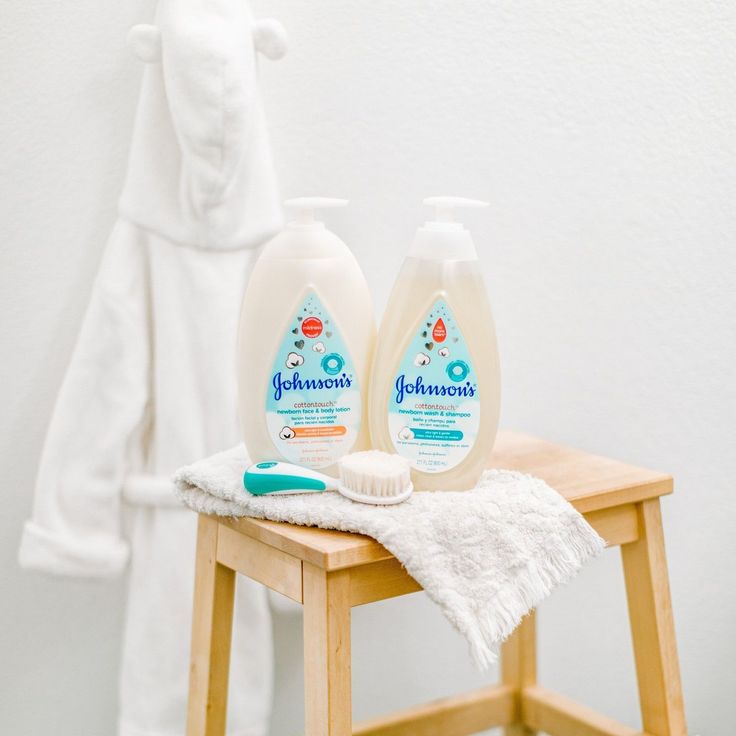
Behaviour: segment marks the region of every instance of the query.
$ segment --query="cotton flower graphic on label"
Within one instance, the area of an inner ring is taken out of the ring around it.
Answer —
[[[450,354],[450,350],[446,347],[442,347],[438,352],[438,354],[442,357],[448,357]]]
[[[414,360],[414,366],[424,366],[428,365],[431,361],[430,357],[424,353],[419,352],[416,356]]]
[[[313,345],[313,351],[321,354],[325,352],[325,345],[320,341]]]
[[[399,431],[398,435],[399,439],[407,441],[414,439],[414,434],[412,430],[407,426],[405,426]]]
[[[287,440],[291,439],[295,436],[295,432],[292,428],[288,426],[284,426],[279,433],[279,437],[283,440]]]
[[[287,356],[285,363],[287,368],[292,369],[303,364],[304,362],[304,357],[296,352],[290,352]]]

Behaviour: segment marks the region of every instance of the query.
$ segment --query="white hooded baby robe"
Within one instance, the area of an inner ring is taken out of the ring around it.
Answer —
[[[39,468],[32,519],[25,524],[19,555],[22,566],[73,576],[110,577],[130,568],[120,687],[119,736],[181,736],[185,729],[196,516],[173,499],[170,477],[179,466],[236,444],[240,438],[236,409],[235,345],[241,298],[260,243],[280,227],[280,210],[263,114],[256,86],[256,49],[275,59],[285,52],[284,30],[274,21],[253,21],[244,0],[159,0],[155,26],[136,26],[129,37],[137,55],[147,62],[118,219],[105,250],[78,340],[53,412]],[[236,597],[228,734],[235,736],[264,736],[270,709],[272,662],[269,612],[264,589],[240,577]]]

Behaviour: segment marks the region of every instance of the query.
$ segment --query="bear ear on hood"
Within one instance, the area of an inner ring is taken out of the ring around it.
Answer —
[[[262,53],[268,58],[272,60],[277,60],[282,58],[286,53],[288,45],[288,37],[285,28],[278,20],[270,18],[256,20],[252,26],[253,42],[256,50]]]
[[[135,56],[145,63],[156,63],[161,61],[161,34],[159,29],[155,26],[147,24],[139,24],[132,27],[129,32],[127,37],[128,43]]]

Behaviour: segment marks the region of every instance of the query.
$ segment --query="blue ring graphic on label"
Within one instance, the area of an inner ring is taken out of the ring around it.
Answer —
[[[336,375],[340,373],[344,365],[343,357],[337,353],[332,353],[325,356],[324,357],[321,362],[322,369],[329,375]]]
[[[460,360],[455,360],[448,365],[446,371],[449,378],[455,382],[460,382],[466,379],[470,371],[468,364]]]

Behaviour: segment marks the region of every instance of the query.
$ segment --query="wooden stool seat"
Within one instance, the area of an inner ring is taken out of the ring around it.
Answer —
[[[354,726],[351,713],[350,608],[422,589],[391,554],[372,537],[248,518],[235,519],[200,515],[198,537],[187,735],[192,736],[224,736],[233,598],[236,572],[244,574],[304,605],[305,710],[306,736],[460,736],[503,725],[507,736],[527,736],[541,730],[554,736],[685,736],[686,730],[658,497],[672,492],[673,482],[669,475],[633,466],[509,431],[499,435],[490,466],[521,471],[540,477],[572,503],[611,546],[621,545],[644,731],[626,727],[536,684],[536,639],[534,613],[527,617],[503,646],[501,684],[432,702]]]

